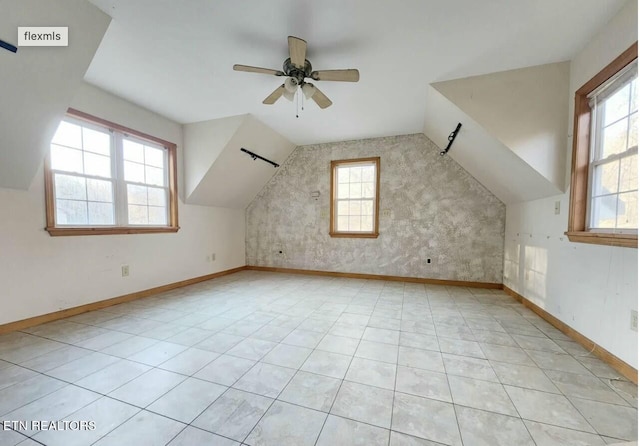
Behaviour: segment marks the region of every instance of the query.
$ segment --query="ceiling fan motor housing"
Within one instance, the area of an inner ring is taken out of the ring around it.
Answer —
[[[297,80],[299,85],[302,85],[304,82],[304,78],[310,77],[312,70],[312,66],[310,62],[305,59],[305,63],[304,68],[300,68],[292,63],[290,58],[287,58],[283,64],[283,71],[286,76],[294,78]]]

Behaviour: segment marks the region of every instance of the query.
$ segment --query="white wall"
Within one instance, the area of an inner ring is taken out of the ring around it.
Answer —
[[[244,120],[247,115],[238,115],[214,120],[185,124],[183,126],[183,136],[186,149],[184,153],[184,174],[185,190],[184,198],[188,201],[191,195],[207,173],[216,159],[225,148]]]
[[[66,26],[70,29],[68,47],[21,47],[15,54],[0,48],[0,78],[2,85],[0,96],[0,187],[27,190],[45,154],[57,127],[56,123],[63,115],[76,90],[82,83],[83,77],[112,19],[88,1],[66,0],[10,0],[0,2],[0,27],[2,39],[17,45],[17,30],[19,26]]]
[[[562,191],[565,180],[565,156],[567,128],[566,120],[568,105],[565,99],[569,91],[569,62],[560,62],[442,82],[432,85],[439,91],[494,136]]]
[[[569,194],[568,188],[565,194],[544,199],[507,205],[504,283],[626,362],[637,368],[638,352],[638,334],[630,329],[630,310],[638,310],[638,249],[601,246],[569,242],[563,233],[567,230]],[[574,92],[583,84],[637,40],[637,1],[631,0],[592,40],[571,62],[569,109],[569,126],[572,132]],[[567,165],[571,162],[571,134],[567,143]],[[554,215],[555,201],[561,201],[561,215]]]
[[[186,199],[187,203],[211,206],[218,206],[244,210],[277,171],[272,165],[261,160],[253,160],[248,154],[241,152],[242,147],[278,164],[282,164],[295,148],[294,144],[262,122],[251,115],[242,115],[242,121],[224,147],[216,152],[217,138],[211,138],[220,125],[217,120],[197,124],[200,128],[199,134],[194,134],[190,125],[185,126],[185,138],[187,150],[186,157],[190,157],[193,149],[202,151],[207,148],[215,152],[215,157],[209,157],[206,173],[198,180],[198,184]],[[209,122],[215,127],[208,127]],[[198,157],[205,162],[205,157]]]
[[[514,203],[533,200],[556,195],[562,191],[508,147],[431,85],[427,89],[427,98],[425,111],[424,134],[441,147],[445,149],[448,136],[458,123],[463,124],[447,156],[455,161],[504,203]]]
[[[40,168],[28,191],[0,189],[0,283],[2,287],[0,293],[0,324],[22,319],[240,266],[245,265],[244,232],[244,210],[236,210],[179,204],[179,223],[181,228],[179,233],[103,236],[65,237],[50,237],[44,229],[45,223],[44,188],[43,174]],[[72,107],[178,144],[179,178],[182,184],[182,127],[178,124],[107,93],[87,84],[83,84],[72,103]],[[121,264],[130,264],[130,277],[121,278]],[[216,252],[216,262],[206,262],[206,257]]]

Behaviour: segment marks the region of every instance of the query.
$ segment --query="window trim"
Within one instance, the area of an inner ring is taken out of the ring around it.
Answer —
[[[67,111],[68,116],[98,125],[164,146],[167,150],[168,166],[168,181],[169,195],[168,226],[135,226],[75,227],[57,227],[55,219],[55,198],[50,156],[50,149],[46,157],[44,167],[45,183],[46,231],[52,236],[74,236],[131,234],[174,233],[180,229],[178,222],[177,162],[177,145],[167,141],[135,130],[89,114],[69,107]]]
[[[568,229],[565,233],[571,242],[638,248],[638,234],[604,232],[587,229],[587,215],[589,192],[590,157],[591,149],[590,139],[591,133],[591,109],[588,96],[595,90],[606,82],[631,63],[638,58],[638,42],[636,42],[575,92],[575,100],[571,175]]]
[[[329,236],[337,238],[377,238],[379,235],[379,213],[380,191],[380,157],[363,158],[336,160],[331,161],[330,199],[330,227]],[[335,227],[335,202],[336,204],[335,194],[336,190],[335,185],[335,177],[336,167],[342,164],[359,163],[364,162],[373,162],[376,168],[376,190],[374,220],[374,227],[372,232],[353,232],[337,231]]]

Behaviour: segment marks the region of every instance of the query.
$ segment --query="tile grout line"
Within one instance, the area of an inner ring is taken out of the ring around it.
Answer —
[[[434,329],[435,335],[440,351],[440,355],[445,372],[445,376],[447,381],[449,392],[451,396],[451,405],[454,415],[456,421],[458,436],[462,445],[464,444],[457,412],[455,409],[455,401],[453,397],[453,393],[451,387],[447,370],[441,350],[440,343],[440,339],[437,328],[434,322]],[[456,303],[456,310],[459,314],[459,310]],[[431,306],[429,301],[430,311],[432,315]]]
[[[398,346],[396,354],[395,374],[394,379],[393,394],[391,410],[390,428],[388,442],[387,444],[390,446],[391,438],[391,429],[393,429],[393,417],[395,410],[395,401],[397,389],[398,370],[400,366],[399,360],[400,344],[400,340],[402,333],[401,329],[398,332]],[[404,302],[405,298],[403,289],[403,297],[401,306],[400,321],[400,328],[402,328],[402,318],[404,315]],[[429,311],[431,314],[430,305],[429,307]],[[426,295],[426,289],[425,291],[425,297]]]
[[[468,313],[465,310],[467,309],[463,308],[461,309],[459,305],[456,306],[456,311],[461,314],[461,315],[464,319],[464,314]],[[157,365],[158,366],[152,366],[152,368],[160,368],[161,365],[170,360],[174,357],[182,353],[183,352],[181,352],[176,355],[170,358],[168,358],[163,362],[162,363]],[[182,345],[186,347],[184,351],[186,351],[192,348],[197,348],[194,346],[198,344],[189,345],[179,344],[177,345]],[[485,308],[489,308],[495,306],[501,307],[499,306],[501,305],[492,305],[494,304],[488,305],[484,304],[481,302],[479,303],[483,305],[481,306]],[[194,377],[195,373],[197,373],[197,370],[196,372],[190,375],[185,375],[181,373],[178,373],[184,376],[186,376],[188,377],[184,379],[186,379],[190,378],[199,379]],[[550,339],[551,341],[555,342],[555,340],[554,339],[549,337],[547,334],[540,330],[542,334],[544,334],[546,338]],[[257,307],[256,307],[257,309],[253,313],[262,312],[261,307],[262,309],[262,305]],[[181,332],[188,330],[191,328],[200,328],[196,326],[189,326],[182,331]],[[243,318],[234,320],[234,323],[245,319],[250,316],[248,315]],[[20,365],[19,364],[15,364],[9,361],[6,361],[10,364],[13,364],[19,367],[23,367],[23,368],[28,369],[27,367],[24,367]],[[210,336],[214,336],[216,334],[221,333],[223,329],[216,331]],[[256,338],[251,338],[251,336],[253,333],[250,334],[244,337],[246,341],[246,339],[254,339]],[[355,351],[353,355],[350,356],[352,357],[349,366],[347,369],[348,372],[348,369],[350,367],[351,363],[355,357]],[[397,371],[398,365],[397,363],[398,359],[396,359],[396,382],[397,380]],[[323,337],[328,335],[330,330],[329,328],[329,331],[323,332]],[[38,357],[54,352],[53,351],[51,352],[44,353],[41,355],[35,356]],[[214,361],[215,361],[215,359],[204,365],[200,370],[205,367],[210,363]],[[79,385],[72,383],[68,383],[71,385],[73,385],[77,387],[82,388],[82,386],[77,386]],[[25,333],[27,334],[36,337],[42,337],[40,336],[29,333]],[[546,376],[545,370],[547,369],[543,369],[539,367],[537,367],[540,371],[541,369]],[[346,379],[344,377],[341,382],[340,387],[342,387],[342,385]],[[123,358],[117,357],[119,360],[127,360],[131,361],[131,360]],[[300,323],[301,325],[304,321],[305,320],[310,319],[307,314],[307,317]],[[312,351],[310,354],[314,353],[313,352],[313,351],[317,351],[317,344],[316,346]],[[354,298],[353,294],[350,298],[350,301],[353,302]],[[404,305],[405,297],[403,296],[402,306],[404,307]],[[268,323],[266,323],[262,325],[260,329],[265,326],[270,324]],[[490,361],[488,361],[490,366],[493,370],[493,366]],[[117,332],[117,330],[107,329],[104,330],[108,330],[115,332]],[[67,344],[74,346],[78,348],[82,348],[83,347],[79,347],[73,344]],[[378,297],[376,305],[376,307],[379,301],[380,301],[380,297]],[[44,373],[35,371],[40,374],[44,374],[45,376],[49,376]],[[501,381],[499,377],[498,380],[504,388],[504,386]],[[290,379],[285,386],[285,389],[289,383],[290,383],[291,379]],[[280,342],[279,342],[276,344],[282,345],[286,345],[288,344],[283,344]],[[261,359],[258,360],[258,362],[262,362],[262,358],[267,354],[265,354]],[[332,327],[337,323],[337,319],[332,325]],[[602,380],[601,378],[596,375],[596,378],[600,380]],[[136,335],[131,335],[134,336],[141,336],[142,334],[143,333]],[[395,384],[394,386],[394,400],[395,398]],[[276,398],[277,399],[282,392],[282,390]],[[212,316],[212,317],[208,319],[211,319],[218,316]],[[194,314],[198,312],[191,312],[193,313],[188,313],[190,314]],[[361,336],[360,340],[361,342],[363,338],[363,336]],[[563,396],[567,396],[562,393],[559,394]],[[400,334],[404,331],[400,330],[399,330]],[[436,332],[436,339],[438,339],[438,336]],[[334,397],[334,402],[332,403],[332,407],[333,407],[333,403],[334,403],[335,403],[335,399]],[[293,304],[293,305],[288,308],[290,308],[293,306],[297,305],[295,304]],[[340,314],[344,314],[346,312],[344,311]],[[366,327],[365,325],[365,331],[367,326],[369,326],[368,323]],[[373,317],[370,314],[369,318]],[[53,340],[56,342],[61,342],[59,341]],[[222,353],[218,355],[221,355],[226,353]],[[299,367],[296,372],[300,370]],[[64,380],[60,380],[60,381],[65,382]],[[165,395],[164,393],[160,398]],[[631,407],[632,405],[627,402]],[[375,311],[375,305],[374,307],[374,313]],[[230,311],[232,311],[232,309],[227,310]],[[358,346],[360,345],[360,342],[359,341]],[[572,355],[568,355],[572,357],[574,356]],[[594,373],[592,372],[589,370],[590,373]],[[76,322],[78,324],[82,324],[77,322]],[[153,338],[157,340],[159,339],[155,338]],[[155,412],[149,411],[150,412],[154,413]],[[99,327],[102,328],[104,329],[104,327]],[[460,355],[463,356],[467,356],[465,355]],[[314,373],[312,372],[307,372],[310,373]],[[87,375],[90,376],[91,376],[91,374]],[[299,406],[302,407],[306,407],[304,406]],[[621,406],[624,407],[628,407],[626,406]],[[465,322],[466,324],[466,320],[465,318]],[[294,329],[292,331],[296,329],[294,327]],[[132,333],[128,333],[126,334],[130,334]],[[45,338],[43,339],[47,339],[49,338]],[[65,347],[61,347],[59,348],[63,348]],[[219,352],[215,352],[213,353],[217,353]],[[177,372],[173,372],[171,373],[175,373]],[[292,377],[296,375],[294,373],[294,375]],[[57,379],[59,378],[55,378],[53,379]],[[137,378],[133,378],[131,379],[135,379]],[[290,403],[288,404],[292,404],[294,403]],[[432,312],[431,308],[430,311]],[[535,326],[533,323],[532,326],[533,324],[535,328]],[[34,357],[35,358],[30,358],[32,359],[36,358]],[[522,315],[519,316],[522,317]],[[401,345],[397,346],[400,347],[400,346]],[[184,381],[185,380],[181,381],[184,382]],[[521,416],[520,419],[522,419]],[[317,306],[316,309],[318,308]],[[472,332],[473,334],[473,329]],[[96,335],[99,336],[101,335]],[[495,344],[498,345],[500,344]],[[357,346],[356,349],[357,351]],[[385,361],[380,361],[383,362]],[[495,369],[494,372],[495,374]],[[93,372],[96,373],[98,372]],[[41,397],[42,398],[45,396]],[[517,412],[517,407],[516,410]],[[16,410],[18,409],[13,409]],[[146,409],[141,409],[144,410]],[[477,409],[480,410],[482,409]],[[325,421],[326,423],[326,418]],[[321,428],[321,430],[320,433],[322,430]],[[283,312],[282,314],[284,314]],[[118,316],[117,314],[116,316]],[[89,325],[88,323],[87,325]],[[364,331],[363,334],[364,335]],[[509,334],[508,332],[507,334]],[[542,336],[541,338],[543,338]],[[90,339],[92,339],[91,337]],[[167,339],[166,337],[165,339]],[[106,346],[105,348],[107,348]],[[233,348],[232,346],[231,348]],[[321,349],[320,351],[322,351]],[[232,356],[231,354],[230,356]],[[72,360],[71,362],[73,362]],[[498,362],[500,362],[499,360]],[[30,368],[29,370],[31,370]],[[322,376],[324,376],[323,374]],[[239,379],[241,379],[240,377]],[[90,390],[89,388],[88,390]],[[97,391],[96,393],[98,393]],[[549,391],[548,393],[550,393]],[[47,395],[49,395],[48,393]],[[554,395],[556,395],[555,393]],[[104,396],[106,396],[105,394]],[[110,396],[109,398],[111,398]],[[35,399],[34,401],[36,401]],[[280,399],[279,401],[281,401]],[[30,404],[29,402],[28,404]],[[153,404],[152,402],[151,404]],[[21,407],[23,407],[22,405]],[[78,410],[80,410],[79,408]],[[490,412],[489,410],[488,412]],[[491,413],[493,413],[492,411]],[[167,418],[169,418],[168,416]],[[366,422],[365,424],[367,424]],[[361,287],[362,289],[362,286]],[[441,354],[441,351],[440,352]],[[398,354],[399,356],[399,353]],[[446,375],[446,372],[445,373]],[[284,388],[283,389],[284,391]],[[272,403],[273,405],[273,402]],[[393,412],[392,413],[393,415]],[[328,415],[327,416],[328,418]],[[323,426],[324,428],[324,425]]]
[[[313,446],[316,446],[325,427],[329,416],[337,399],[347,374],[355,356],[356,352],[359,347],[363,337],[366,329],[366,324],[358,341],[358,345],[357,345],[353,355],[351,355],[351,359],[346,369],[333,399],[331,405],[328,410],[324,421],[316,439]],[[378,302],[379,300],[379,293],[376,298],[376,302],[374,305],[374,312]],[[344,310],[341,314],[344,314]]]

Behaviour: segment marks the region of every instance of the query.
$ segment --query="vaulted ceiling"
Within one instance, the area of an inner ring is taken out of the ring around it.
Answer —
[[[536,67],[498,75],[494,73],[570,60],[624,4],[626,0],[538,0],[534,1],[420,0],[268,0],[187,0],[178,2],[171,0],[57,0],[20,0],[0,16],[0,29],[14,29],[23,24],[50,25],[53,17],[70,26],[71,44],[68,48],[22,50],[16,55],[0,52],[0,68],[5,86],[0,107],[0,187],[27,188],[44,157],[50,138],[82,80],[183,125],[184,135],[186,202],[243,208],[270,177],[272,170],[257,171],[250,181],[237,173],[238,147],[245,144],[260,146],[279,163],[298,145],[422,132],[442,146],[458,121],[464,124],[454,151],[449,154],[504,202],[528,200],[559,193],[563,182],[566,122],[555,126],[540,159],[536,144],[522,144],[520,136],[529,136],[532,129],[517,122],[519,115],[512,112],[516,97],[534,97],[541,113],[554,106],[554,122],[562,121],[568,97],[565,69],[541,81]],[[315,82],[335,104],[324,111],[307,102],[296,119],[296,105],[283,99],[269,107],[261,101],[283,81],[277,77],[232,71],[235,63],[279,69],[288,54],[286,38],[290,34],[308,40],[307,57],[316,69],[358,68],[362,77],[359,83]],[[218,197],[219,182],[234,181],[235,199]],[[545,92],[545,82],[562,86],[551,94],[532,94],[530,90]],[[492,101],[493,92],[502,96],[501,101]],[[497,128],[495,122],[512,127]],[[514,136],[512,129],[525,129]],[[512,86],[501,92],[502,84]]]
[[[188,123],[250,113],[295,144],[305,144],[419,132],[423,129],[428,85],[434,82],[536,65],[568,60],[623,6],[624,0],[493,0],[489,1],[467,0],[268,0],[187,0],[90,0],[114,19],[85,76],[88,82],[181,123]],[[231,67],[236,63],[279,69],[288,55],[286,39],[289,34],[308,40],[308,57],[315,69],[358,68],[362,76],[359,83],[316,82],[335,104],[323,111],[312,103],[307,104],[299,120],[295,116],[295,105],[281,98],[274,106],[264,106],[261,101],[281,83],[281,79],[264,75],[234,72]]]

